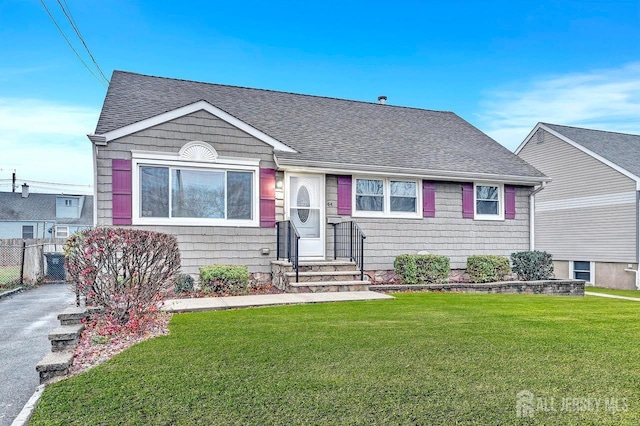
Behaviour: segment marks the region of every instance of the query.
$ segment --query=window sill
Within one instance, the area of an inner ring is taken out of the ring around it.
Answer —
[[[237,227],[256,228],[260,227],[259,222],[254,220],[250,221],[233,220],[219,221],[213,221],[202,219],[173,219],[151,218],[134,218],[132,221],[132,225],[143,225],[166,226],[182,226],[205,227]]]

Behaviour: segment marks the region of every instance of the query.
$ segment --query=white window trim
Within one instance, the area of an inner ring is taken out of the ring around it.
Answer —
[[[420,180],[398,176],[389,177],[387,176],[360,175],[352,176],[352,217],[377,217],[400,218],[423,218],[422,204],[422,185]],[[383,212],[365,211],[357,210],[356,195],[357,197],[357,180],[383,180]],[[390,211],[390,181],[413,182],[416,184],[416,212],[394,212]]]
[[[489,221],[505,221],[504,206],[504,184],[492,182],[474,182],[473,189],[474,220]],[[499,196],[498,203],[498,215],[478,214],[477,211],[477,201],[476,197],[477,193],[476,186],[489,186],[498,187]]]
[[[175,157],[175,155],[158,155],[158,153],[151,153],[147,156],[140,152],[135,152],[132,161],[132,225],[139,225],[197,226],[234,227],[260,227],[260,201],[259,160],[233,159],[225,158],[225,162],[208,163],[167,160],[159,159],[163,157]],[[200,218],[149,218],[140,216],[140,166],[174,167],[214,171],[253,171],[252,206],[252,220]]]
[[[590,267],[589,274],[590,272],[590,281],[586,281],[585,284],[591,286],[595,286],[595,262],[593,261],[589,261]],[[587,261],[585,260],[573,260],[569,261],[569,278],[571,279],[575,279],[574,276],[575,269],[574,268],[574,262],[579,261]],[[578,270],[581,271],[583,270]]]
[[[58,238],[68,238],[69,236],[69,226],[60,225],[56,225],[55,228],[55,237]],[[67,235],[62,236],[58,234],[60,234],[62,229],[64,229],[66,234]]]
[[[32,236],[31,239],[36,238],[36,229],[34,225],[22,225],[21,230],[21,235],[22,239],[30,239],[28,238],[24,238],[25,234],[25,227],[30,227]]]

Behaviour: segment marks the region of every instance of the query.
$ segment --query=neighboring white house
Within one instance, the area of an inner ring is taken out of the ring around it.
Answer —
[[[66,238],[73,233],[93,226],[93,196],[79,195],[30,193],[27,185],[22,185],[22,192],[0,192],[0,239],[20,238],[24,239],[45,238]]]
[[[636,289],[636,272],[638,268],[639,220],[638,198],[640,193],[640,135],[625,134],[544,123],[538,123],[516,151],[519,156],[553,180],[535,197],[535,249],[548,251],[553,255],[557,278],[578,278],[600,287]]]

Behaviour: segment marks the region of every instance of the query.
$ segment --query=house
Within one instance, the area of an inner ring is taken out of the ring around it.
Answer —
[[[538,123],[515,152],[521,157],[553,180],[535,198],[535,248],[549,252],[554,256],[556,277],[585,279],[589,283],[603,287],[636,289],[639,249],[639,210],[638,201],[640,193],[640,135],[625,134],[545,123]]]
[[[28,185],[24,184],[21,192],[0,192],[0,239],[20,238],[24,239],[43,238],[66,238],[74,232],[93,226],[93,196],[85,195],[30,193]]]
[[[246,264],[253,274],[270,274],[279,238],[275,222],[293,223],[299,234],[298,256],[304,260],[334,259],[334,238],[341,238],[340,224],[354,222],[366,235],[363,258],[366,271],[391,271],[396,255],[423,251],[450,256],[453,268],[465,268],[469,254],[505,255],[530,248],[529,195],[548,178],[454,113],[395,106],[379,102],[365,102],[164,78],[117,71],[113,74],[94,135],[88,135],[94,147],[97,226],[132,226],[171,233],[178,237],[185,272],[196,273],[199,266],[215,263]]]

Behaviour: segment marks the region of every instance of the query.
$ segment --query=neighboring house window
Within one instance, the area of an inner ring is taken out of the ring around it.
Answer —
[[[256,203],[254,199],[256,194],[256,170],[228,170],[217,168],[192,168],[176,166],[139,165],[139,218],[144,219],[168,219],[173,223],[188,222],[194,219],[204,220],[208,223],[253,225],[256,220]]]
[[[34,237],[34,226],[32,225],[23,225],[22,228],[22,239],[33,239]]]
[[[583,280],[590,284],[594,283],[593,279],[594,277],[594,267],[593,262],[587,261],[571,261],[571,270],[570,272],[571,278],[576,279]]]
[[[55,229],[55,238],[68,238],[69,236],[69,227],[67,226],[56,226]]]
[[[418,182],[414,181],[396,179],[364,178],[356,178],[354,195],[355,199],[355,215],[366,216],[396,216],[417,217],[420,212],[418,211],[419,199]]]
[[[499,184],[481,183],[474,183],[474,218],[480,220],[500,220],[504,219],[503,196],[503,185]]]

